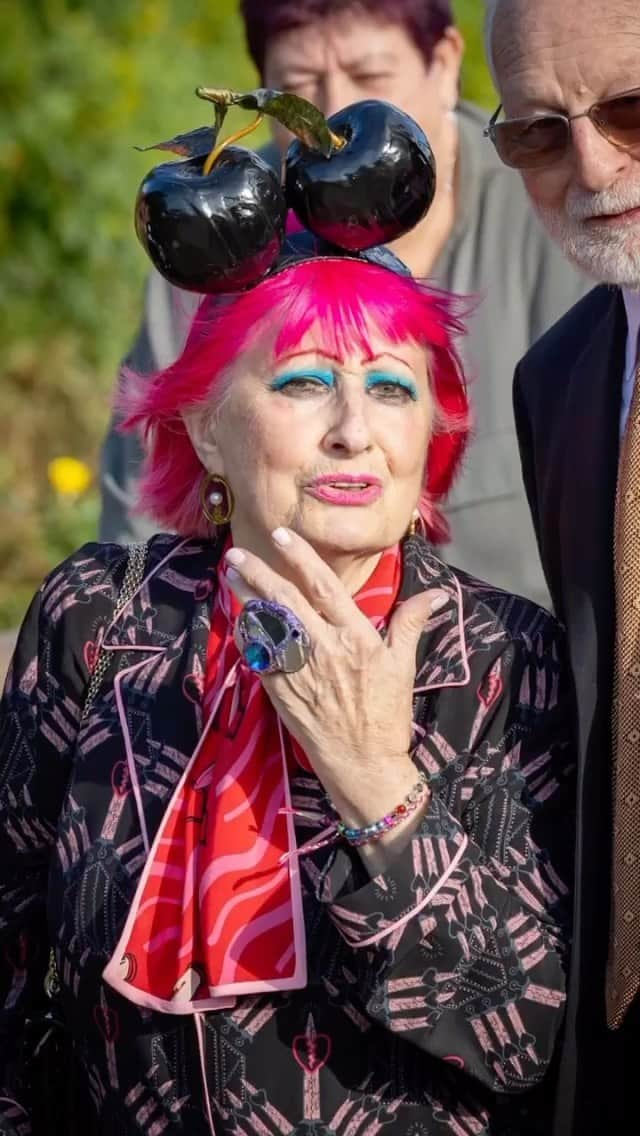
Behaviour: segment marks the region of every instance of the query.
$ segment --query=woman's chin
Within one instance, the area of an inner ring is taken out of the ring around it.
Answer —
[[[331,524],[302,526],[296,530],[324,559],[353,556],[358,557],[380,551],[391,544],[395,543],[395,539],[390,537],[386,526],[376,525],[362,517],[344,520],[336,517]]]

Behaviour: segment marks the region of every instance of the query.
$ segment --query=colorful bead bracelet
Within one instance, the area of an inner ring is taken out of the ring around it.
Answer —
[[[400,804],[380,819],[360,828],[351,827],[342,821],[338,821],[336,827],[340,836],[344,837],[349,844],[356,847],[371,841],[375,841],[394,828],[419,807],[427,798],[429,790],[426,774],[422,771],[417,782]]]

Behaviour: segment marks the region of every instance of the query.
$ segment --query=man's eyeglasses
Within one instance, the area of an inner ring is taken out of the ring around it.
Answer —
[[[581,118],[589,118],[601,135],[618,148],[629,151],[637,147],[640,155],[640,87],[593,104],[588,110],[572,116],[556,113],[498,121],[502,106],[496,110],[484,132],[492,141],[502,162],[515,169],[532,169],[552,165],[563,158],[571,145],[571,122]]]

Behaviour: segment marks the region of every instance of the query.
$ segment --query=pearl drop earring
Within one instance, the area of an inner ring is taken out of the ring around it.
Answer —
[[[207,520],[211,525],[216,526],[227,524],[230,520],[234,507],[234,498],[230,486],[221,475],[208,474],[203,479],[200,492],[200,498],[202,510]]]

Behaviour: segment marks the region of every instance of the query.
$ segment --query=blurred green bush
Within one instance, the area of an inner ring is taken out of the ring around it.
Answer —
[[[196,84],[243,87],[255,81],[245,50],[235,0],[149,0],[135,4],[127,0],[24,0],[0,6],[0,345],[0,403],[4,428],[0,456],[0,628],[15,626],[45,572],[82,541],[95,537],[99,497],[95,484],[83,493],[62,494],[48,479],[48,464],[59,455],[72,455],[97,470],[99,443],[108,418],[110,397],[117,365],[133,334],[140,309],[140,289],[148,265],[132,233],[132,205],[138,183],[155,158],[132,149],[208,121],[207,109],[192,94]],[[481,8],[477,0],[460,0],[456,7],[468,45],[463,93],[488,106],[494,97],[482,57]]]

